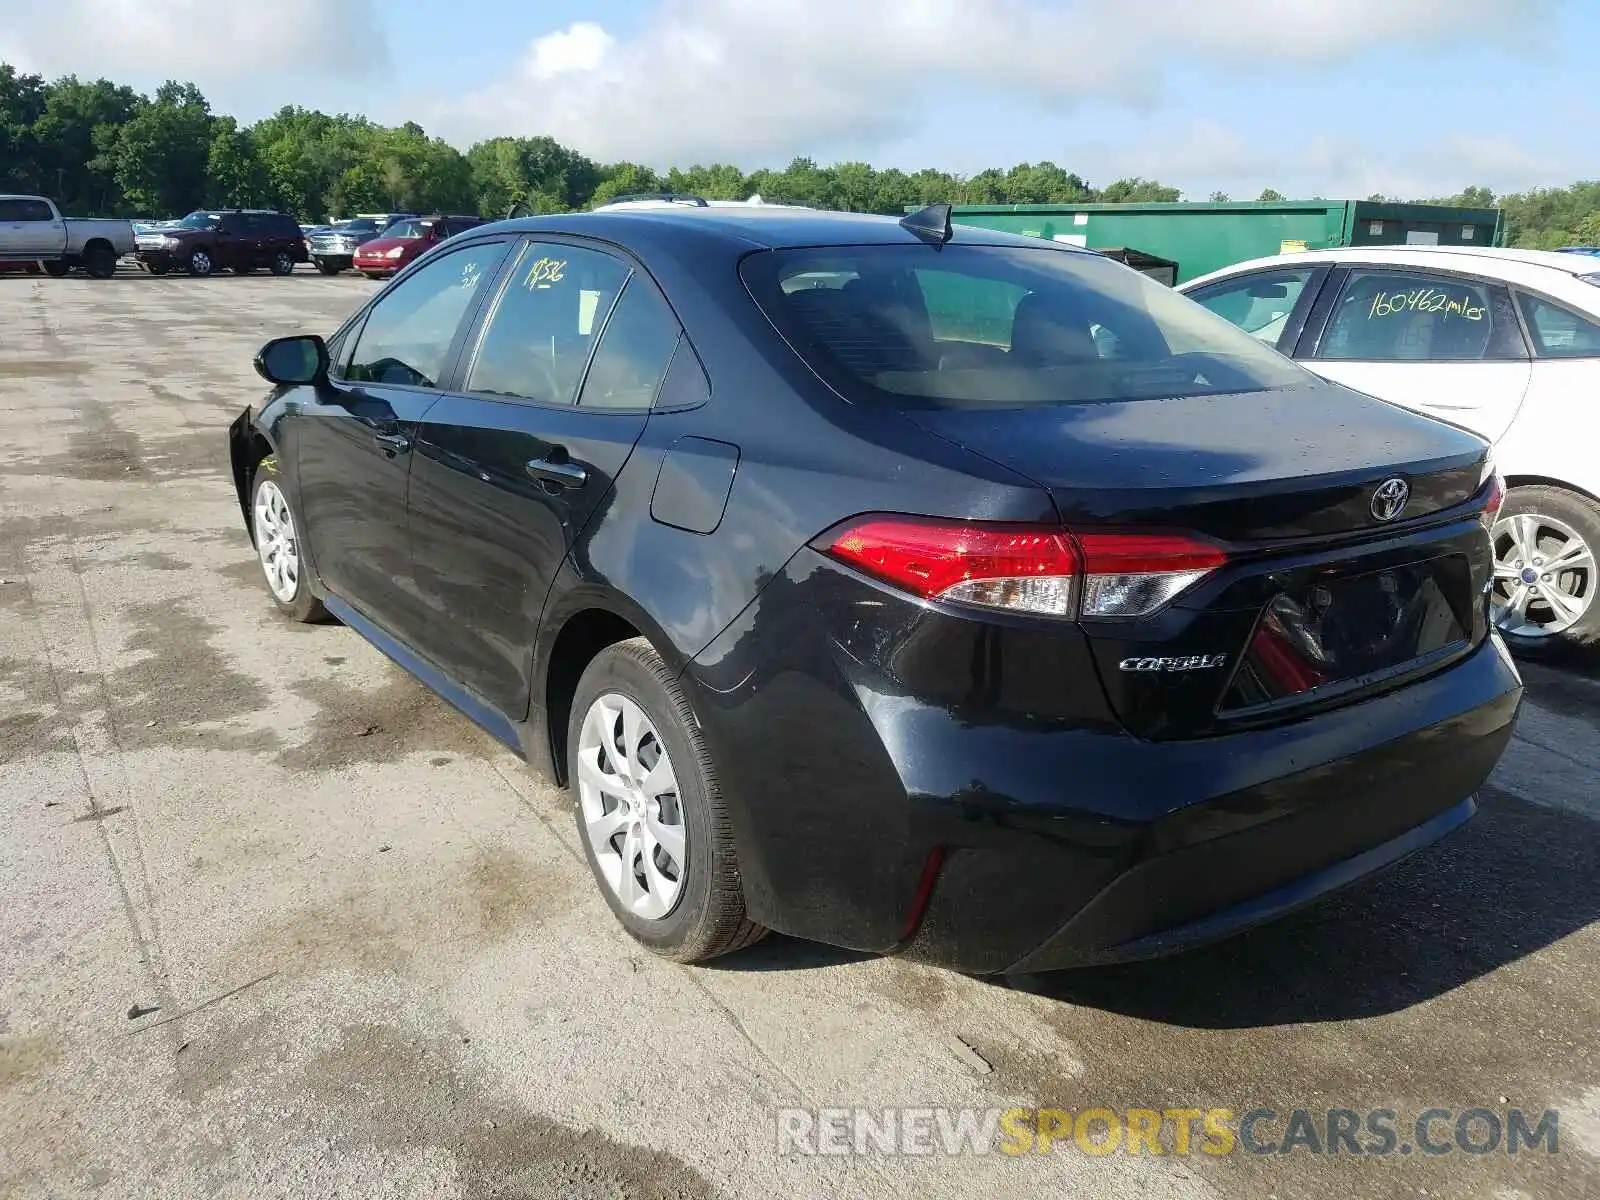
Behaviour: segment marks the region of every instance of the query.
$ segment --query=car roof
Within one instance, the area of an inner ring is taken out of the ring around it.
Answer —
[[[529,233],[560,232],[626,243],[635,236],[654,242],[677,231],[723,241],[749,249],[872,244],[925,244],[925,240],[902,226],[896,217],[842,212],[769,204],[755,205],[737,204],[700,207],[668,202],[620,205],[591,212],[524,217],[479,227],[478,233],[500,230]],[[1074,253],[1091,253],[1074,247],[1037,238],[956,224],[952,231],[954,244],[1047,248]]]
[[[1343,247],[1275,255],[1246,261],[1203,275],[1182,285],[1184,292],[1207,282],[1266,267],[1329,263],[1394,266],[1469,271],[1477,275],[1536,286],[1553,272],[1569,278],[1595,274],[1595,265],[1589,256],[1549,251],[1499,247],[1451,247],[1388,245],[1384,246]]]

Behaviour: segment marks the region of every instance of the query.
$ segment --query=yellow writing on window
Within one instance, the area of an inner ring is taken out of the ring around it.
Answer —
[[[566,260],[557,260],[546,257],[538,260],[532,264],[525,278],[524,285],[527,289],[546,288],[555,283],[562,281],[567,264]]]
[[[1469,295],[1451,297],[1449,293],[1432,288],[1420,288],[1394,294],[1380,292],[1373,299],[1369,315],[1371,319],[1413,312],[1440,313],[1457,316],[1470,321],[1482,321],[1487,310]]]

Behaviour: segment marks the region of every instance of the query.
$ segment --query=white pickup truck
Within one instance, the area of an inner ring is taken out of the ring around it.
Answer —
[[[109,278],[114,272],[118,258],[135,250],[135,238],[130,222],[125,220],[64,218],[52,200],[40,196],[0,194],[0,262],[40,262],[48,274],[59,277],[80,266],[93,278]]]

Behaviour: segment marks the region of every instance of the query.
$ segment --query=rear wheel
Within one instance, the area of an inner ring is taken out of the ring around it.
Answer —
[[[215,264],[209,252],[203,249],[196,249],[189,256],[186,265],[189,274],[196,277],[209,277],[215,269]]]
[[[763,937],[767,930],[747,920],[736,851],[708,749],[687,698],[667,665],[643,638],[608,646],[585,669],[574,696],[567,738],[568,778],[573,791],[579,836],[601,892],[620,923],[638,942],[662,957],[685,963],[702,961],[746,947]]]
[[[294,621],[308,623],[324,619],[327,611],[312,592],[298,536],[299,524],[278,470],[275,457],[269,457],[258,467],[252,493],[252,525],[258,556],[268,588],[279,610]]]
[[[1552,660],[1600,648],[1600,573],[1600,505],[1585,496],[1554,487],[1539,485],[1510,490],[1493,529],[1495,577],[1491,600],[1493,620],[1513,651],[1530,658]]]
[[[115,274],[117,256],[112,247],[103,243],[93,243],[86,248],[81,257],[82,265],[89,276],[96,279],[109,279]]]
[[[320,259],[315,261],[316,269],[321,273],[328,276],[340,274],[343,268],[338,263],[331,263]]]
[[[61,278],[70,273],[71,268],[69,264],[62,260],[48,260],[43,262],[43,268],[48,277]]]
[[[278,251],[271,260],[270,269],[274,275],[283,276],[289,275],[294,271],[295,261],[292,255],[286,251]]]

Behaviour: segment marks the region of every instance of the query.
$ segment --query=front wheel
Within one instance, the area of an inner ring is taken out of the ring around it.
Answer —
[[[613,914],[632,937],[657,955],[685,964],[702,961],[752,945],[767,931],[747,919],[736,852],[710,754],[690,704],[670,669],[645,639],[639,638],[609,646],[598,654],[584,672],[574,695],[567,737],[568,779],[575,796],[576,823],[589,865]]]
[[[197,277],[209,277],[215,269],[215,263],[208,251],[201,249],[197,249],[192,252],[187,261],[187,268],[189,275]]]
[[[70,265],[62,260],[47,260],[42,264],[46,275],[55,278],[62,278],[69,274],[71,269]]]
[[[311,623],[324,619],[327,613],[321,602],[312,592],[298,534],[300,526],[277,468],[276,459],[269,456],[258,468],[252,494],[252,526],[257,553],[269,591],[280,611],[296,622]]]
[[[271,272],[278,276],[288,276],[294,271],[295,260],[288,252],[280,251],[273,258],[270,265]]]
[[[314,261],[317,270],[324,275],[331,276],[339,274],[343,269],[338,263],[332,263],[319,259]]]
[[[1595,651],[1600,645],[1600,574],[1600,505],[1583,495],[1554,487],[1539,485],[1511,489],[1492,531],[1495,563],[1491,607],[1494,622],[1512,651],[1531,659],[1553,660]]]
[[[151,275],[158,277],[169,275],[171,269],[170,265],[164,263],[158,264],[147,264],[146,268]]]

